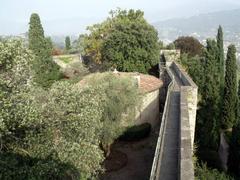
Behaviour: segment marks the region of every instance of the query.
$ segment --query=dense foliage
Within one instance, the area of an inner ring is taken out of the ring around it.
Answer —
[[[186,53],[190,56],[193,57],[197,55],[200,56],[203,54],[203,46],[198,40],[193,37],[187,36],[186,37],[182,36],[184,37],[179,37],[178,39],[174,41],[174,46],[175,44],[176,49],[180,49],[181,51],[181,53]]]
[[[83,89],[76,85],[65,82],[61,82],[53,85],[49,91],[38,92],[38,94],[35,101],[39,104],[38,109],[42,119],[39,125],[41,127],[37,134],[34,130],[28,140],[30,144],[28,151],[33,154],[38,158],[51,157],[59,159],[63,163],[70,164],[79,172],[76,175],[80,174],[81,179],[89,178],[96,175],[101,168],[100,164],[103,159],[103,154],[99,147],[99,143],[100,129],[102,128],[100,120],[104,109],[101,105],[101,95],[96,93],[94,90],[89,88]]]
[[[236,54],[236,49],[234,45],[230,45],[228,48],[228,50],[226,62],[226,72],[225,79],[224,94],[223,101],[222,120],[222,127],[225,129],[232,128],[233,126],[236,122],[236,116],[237,98],[237,73]]]
[[[201,161],[207,162],[208,165],[214,168],[222,169],[221,162],[219,158],[218,151],[220,139],[220,132],[228,129],[227,136],[229,137],[230,147],[230,153],[228,165],[229,171],[233,172],[235,175],[239,175],[239,151],[240,153],[239,144],[239,121],[238,117],[239,111],[239,107],[237,95],[237,77],[236,67],[237,69],[236,60],[236,50],[233,45],[229,46],[228,50],[226,63],[224,65],[223,35],[221,25],[218,30],[217,41],[213,40],[207,40],[207,44],[201,56],[196,56],[192,57],[188,55],[181,55],[181,62],[198,86],[199,90],[199,101],[197,114],[196,131],[196,136],[195,140],[199,148],[197,154]],[[200,179],[205,179],[205,177],[209,177],[209,179],[227,179],[224,174],[220,174],[213,170],[208,171],[207,167],[202,166],[198,172],[201,174]],[[223,72],[225,68],[227,72]],[[232,126],[233,130],[231,131]]]
[[[18,134],[18,130],[22,128],[30,121],[35,118],[35,110],[31,106],[31,102],[30,97],[28,101],[26,94],[28,90],[28,85],[31,81],[32,76],[31,69],[31,62],[33,62],[33,56],[28,50],[24,48],[21,42],[17,41],[12,41],[10,42],[0,43],[0,100],[0,137],[1,149],[9,148],[8,143],[12,144],[10,143],[15,139]]]
[[[71,49],[71,41],[69,36],[68,35],[65,39],[65,50],[68,51]]]
[[[111,66],[115,66],[118,70],[123,71],[132,72],[136,71],[144,73],[147,73],[150,68],[158,63],[159,59],[159,48],[157,32],[153,26],[149,25],[143,16],[143,12],[130,10],[128,11],[120,11],[113,17],[114,23],[112,32],[108,35],[103,45],[102,51],[103,61],[110,62]]]
[[[225,75],[224,71],[225,67],[224,60],[224,51],[223,36],[223,31],[221,26],[219,26],[217,35],[217,39],[218,53],[218,60],[219,66],[218,64],[219,70],[220,82],[221,92],[223,95],[224,87],[224,73]]]
[[[203,164],[201,165],[197,165],[197,167],[195,169],[195,179],[198,180],[233,180],[233,178],[229,176],[226,175],[226,174],[215,169],[210,169],[205,165],[207,164]]]
[[[144,17],[144,13],[138,9],[137,11],[131,10],[128,11],[124,10],[111,11],[111,17],[102,23],[94,25],[88,28],[90,33],[85,39],[85,49],[86,55],[93,57],[94,61],[101,64],[104,63],[111,67],[115,67],[120,71],[127,71],[125,72],[135,71],[147,73],[150,68],[158,63],[159,57],[159,46],[157,32],[154,27],[148,24]]]
[[[180,62],[187,71],[188,73],[196,84],[198,85],[199,89],[198,88],[200,100],[201,98],[201,94],[202,94],[204,89],[203,88],[204,83],[205,79],[205,77],[203,73],[204,69],[205,58],[201,56],[197,56],[191,57],[187,54],[181,54]]]
[[[114,75],[110,73],[105,73],[101,74],[97,74],[91,75],[82,81],[83,82],[85,81],[94,91],[102,95],[101,105],[104,109],[103,114],[101,121],[103,124],[101,132],[101,143],[106,155],[108,156],[110,152],[110,146],[116,138],[117,139],[121,135],[128,126],[132,124],[135,117],[136,112],[141,102],[141,96],[139,91],[138,93],[138,88],[134,79],[127,77],[118,77],[118,75]]]
[[[220,88],[219,63],[217,58],[218,56],[218,48],[217,44],[215,40],[207,40],[207,45],[203,52],[202,56],[195,56],[193,57],[185,55],[182,55],[181,59],[181,63],[184,65],[196,84],[198,85],[199,89],[200,98],[199,105],[199,109],[197,113],[196,138],[198,145],[200,149],[212,149],[217,150],[219,142],[219,137],[220,115],[221,111],[220,102]]]
[[[1,99],[0,106],[0,159],[0,179],[94,179],[102,170],[101,164],[104,159],[103,152],[100,147],[100,144],[109,146],[123,131],[131,122],[135,117],[136,107],[140,99],[136,84],[132,78],[126,77],[121,78],[112,74],[99,74],[85,79],[86,84],[75,84],[64,81],[53,84],[50,88],[46,89],[36,88],[31,80],[34,74],[31,71],[31,65],[34,61],[34,56],[18,41],[0,43],[0,95]]]
[[[204,77],[203,84],[199,86],[203,89],[200,90],[202,94],[201,95],[201,100],[200,105],[201,107],[198,112],[198,119],[197,126],[199,127],[197,133],[198,139],[200,142],[201,146],[215,148],[213,149],[217,149],[218,145],[219,135],[218,129],[220,121],[219,119],[219,115],[220,111],[219,108],[220,92],[220,88],[218,78],[217,53],[218,51],[216,41],[212,40],[208,40],[206,49],[204,53],[204,57],[205,59],[203,65],[204,68],[202,74]]]
[[[39,85],[45,88],[47,88],[51,86],[55,81],[60,79],[61,78],[61,74],[59,71],[59,67],[53,61],[52,56],[51,58],[52,50],[52,45],[48,38],[47,40],[44,35],[44,31],[42,26],[41,24],[40,17],[36,13],[32,14],[30,19],[29,34],[29,49],[32,50],[33,54],[35,55],[35,59],[33,65],[33,69],[35,73],[34,78],[35,82]]]
[[[228,163],[229,171],[234,173],[235,174],[239,177],[240,177],[240,123],[237,124],[237,125],[233,127],[232,135],[230,143],[230,151]]]

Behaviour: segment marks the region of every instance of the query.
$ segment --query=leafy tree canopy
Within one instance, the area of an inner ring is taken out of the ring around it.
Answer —
[[[198,55],[198,56],[202,56],[203,52],[203,46],[196,38],[188,36],[184,37],[185,36],[181,37],[180,37],[176,40],[174,42],[176,49],[180,49],[181,51],[181,53],[186,53],[190,56],[192,57]]]
[[[34,61],[34,56],[18,41],[11,41],[9,42],[0,43],[0,95],[1,99],[0,106],[0,156],[1,160],[0,165],[0,178],[13,179],[95,179],[102,170],[101,164],[104,159],[103,153],[99,145],[100,143],[109,146],[123,131],[132,121],[135,117],[134,112],[139,101],[139,94],[137,90],[136,83],[130,78],[120,78],[111,74],[95,75],[89,78],[87,85],[74,84],[67,82],[59,82],[54,84],[48,89],[34,88],[31,79],[33,75],[31,71],[31,62]]]
[[[159,57],[159,46],[157,32],[154,27],[148,24],[144,17],[144,13],[138,9],[137,11],[131,10],[127,11],[118,9],[118,10],[110,12],[111,17],[110,17],[102,23],[94,25],[88,28],[90,32],[90,35],[86,37],[86,46],[85,50],[87,55],[91,55],[96,62],[101,63],[106,63],[111,66],[116,68],[121,71],[136,71],[140,72],[147,73],[150,68],[158,63]]]
[[[106,154],[109,155],[110,151],[110,146],[114,141],[116,139],[123,133],[126,128],[132,124],[139,106],[141,102],[141,95],[136,84],[135,80],[131,77],[126,76],[124,77],[120,77],[111,73],[101,73],[103,74],[98,73],[98,74],[91,75],[84,79],[83,82],[86,82],[88,86],[92,89],[97,93],[101,94],[102,98],[101,101],[101,106],[103,106],[104,112],[103,110],[102,120],[101,120],[103,124],[101,132],[101,142]]]

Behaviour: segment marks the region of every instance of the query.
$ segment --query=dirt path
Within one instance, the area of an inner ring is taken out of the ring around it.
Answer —
[[[153,158],[154,156],[156,143],[158,134],[158,130],[154,131],[156,132],[151,133],[151,135],[147,138],[137,142],[118,142],[113,145],[113,149],[115,149],[125,153],[128,157],[128,162],[126,166],[121,169],[117,171],[109,172],[106,173],[102,179],[105,180],[148,180],[150,175]]]

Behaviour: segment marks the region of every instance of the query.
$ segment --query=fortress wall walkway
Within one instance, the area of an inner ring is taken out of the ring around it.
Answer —
[[[177,63],[173,62],[166,67],[166,71],[170,76],[172,81],[168,87],[168,91],[163,115],[159,135],[159,137],[156,149],[155,154],[150,180],[175,180],[179,179],[186,180],[194,180],[194,169],[192,160],[193,148],[194,133],[195,127],[196,109],[197,103],[197,87],[191,79]]]

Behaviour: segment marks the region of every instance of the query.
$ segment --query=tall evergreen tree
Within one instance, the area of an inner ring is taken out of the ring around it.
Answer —
[[[237,124],[237,125],[233,127],[231,139],[230,144],[230,149],[228,163],[228,168],[230,172],[232,172],[239,177],[240,175],[240,140],[239,142],[240,136],[240,123]]]
[[[225,81],[223,101],[222,120],[222,128],[226,129],[231,128],[232,128],[234,124],[236,121],[236,116],[237,96],[237,73],[236,54],[236,49],[234,45],[230,45],[228,48],[226,63],[226,70]]]
[[[44,32],[39,15],[35,13],[33,13],[30,18],[29,29],[28,38],[29,36],[29,49],[31,49],[37,57],[38,56],[39,56],[41,51],[39,50],[42,49],[42,44],[44,40]]]
[[[221,92],[220,90],[221,94],[223,94],[224,86],[224,52],[223,37],[223,31],[221,26],[219,26],[217,35],[217,39],[218,53],[218,61],[219,73],[219,77]]]
[[[240,124],[240,81],[239,79],[238,86],[238,97],[237,108],[236,112],[237,116],[237,122],[238,120],[237,124]]]
[[[230,145],[230,152],[229,156],[228,165],[229,170],[235,174],[235,175],[240,176],[240,81],[239,79],[238,88],[238,99],[236,111],[237,117],[237,121],[234,126],[232,131],[232,135]]]
[[[71,41],[69,36],[68,35],[65,39],[65,48],[67,51],[71,49]]]
[[[218,136],[219,116],[219,86],[218,81],[215,80],[218,78],[217,57],[218,49],[217,44],[215,40],[207,40],[207,45],[206,49],[204,53],[205,59],[203,63],[204,63],[204,70],[203,72],[205,76],[203,85],[202,90],[202,96],[201,107],[198,114],[198,127],[202,127],[198,129],[198,138],[200,141],[200,146],[214,148],[212,149],[217,149],[219,134]]]
[[[61,78],[61,74],[59,71],[59,66],[53,62],[52,55],[51,57],[52,45],[50,39],[44,37],[44,32],[39,15],[35,13],[31,15],[29,26],[29,49],[33,52],[35,56],[35,60],[33,65],[33,69],[35,73],[34,79],[37,84],[45,88],[47,88],[55,81]]]

